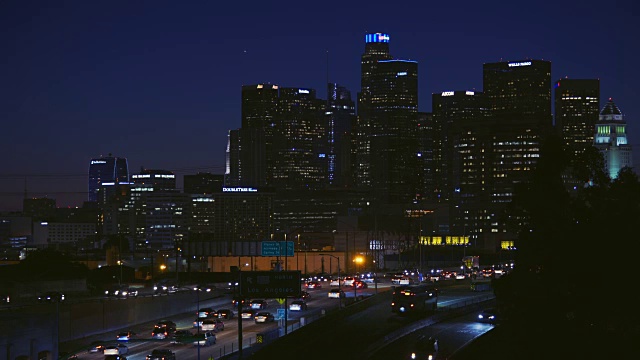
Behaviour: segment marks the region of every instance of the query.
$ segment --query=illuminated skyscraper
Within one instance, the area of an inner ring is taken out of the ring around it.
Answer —
[[[271,186],[273,181],[275,161],[274,138],[277,126],[279,86],[270,84],[242,85],[241,122],[241,129],[229,134],[227,174],[229,181],[228,186],[249,186],[258,187]]]
[[[570,79],[566,78],[556,81],[555,86],[555,125],[563,141],[564,145],[571,149],[574,154],[582,153],[586,147],[592,146],[594,142],[595,126],[599,116],[600,96],[600,84],[598,79]]]
[[[539,158],[542,144],[545,138],[553,129],[551,106],[551,62],[542,60],[522,60],[494,63],[484,63],[483,68],[483,85],[490,112],[490,121],[482,124],[485,128],[484,133],[486,138],[482,140],[486,149],[484,154],[486,161],[484,168],[487,180],[484,185],[487,196],[482,202],[488,206],[484,209],[482,231],[484,236],[493,236],[497,246],[501,245],[496,242],[512,240],[516,235],[508,232],[507,222],[511,215],[506,212],[506,205],[512,201],[517,186],[530,180]]]
[[[335,83],[329,83],[328,87],[326,116],[327,120],[327,132],[326,136],[328,144],[327,159],[327,181],[330,186],[338,186],[345,187],[351,185],[352,181],[351,176],[351,157],[352,127],[355,121],[355,105],[351,97],[351,93],[346,88]]]
[[[419,180],[415,173],[419,167],[418,104],[418,65],[416,61],[393,59],[389,53],[389,34],[376,33],[365,35],[365,51],[361,59],[361,89],[358,100],[358,115],[356,127],[356,159],[355,170],[356,184],[359,188],[372,190],[378,200],[383,203],[406,203],[412,201],[420,190]]]
[[[620,110],[610,98],[600,113],[598,122],[596,124],[595,141],[595,147],[603,154],[606,171],[611,179],[616,179],[620,170],[625,167],[633,168],[632,155],[632,147],[628,142],[626,127],[626,123],[624,116]]]
[[[315,89],[281,87],[278,102],[278,113],[273,145],[275,150],[273,184],[276,188],[289,190],[300,189],[314,190],[326,187],[326,160],[327,148],[324,119],[325,102],[316,98],[316,93]]]
[[[109,156],[92,159],[89,167],[88,200],[94,202],[98,201],[98,191],[102,185],[129,184],[129,177],[127,159],[125,158],[113,157],[110,153]]]

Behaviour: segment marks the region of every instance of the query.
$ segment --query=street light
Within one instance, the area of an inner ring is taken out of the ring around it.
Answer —
[[[340,267],[340,261],[338,256],[336,256],[329,254],[320,253],[319,255],[322,256],[329,256],[333,258],[337,259],[338,267],[338,280],[339,300],[339,310],[342,306],[342,302],[341,289]]]
[[[201,289],[200,285],[198,285],[193,289],[196,290],[197,300],[196,322],[197,328],[197,340],[199,343],[200,339],[200,319],[199,302],[200,304],[199,295]],[[200,346],[198,342],[197,351],[197,359],[200,360]]]

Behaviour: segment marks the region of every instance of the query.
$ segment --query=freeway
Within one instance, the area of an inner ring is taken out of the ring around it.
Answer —
[[[157,320],[140,324],[133,324],[127,328],[115,329],[111,332],[102,333],[62,343],[60,348],[62,352],[68,353],[84,360],[98,360],[104,357],[101,353],[89,353],[87,350],[92,342],[100,342],[104,344],[116,344],[115,338],[117,333],[125,331],[132,331],[136,334],[131,341],[126,342],[129,351],[126,356],[128,360],[137,360],[142,359],[154,349],[167,348],[173,350],[179,359],[198,359],[204,356],[217,358],[238,351],[238,324],[237,309],[233,309],[235,316],[231,319],[224,320],[224,330],[216,333],[217,343],[211,346],[200,347],[198,356],[198,347],[190,345],[182,345],[172,344],[170,339],[162,340],[151,339],[151,333],[156,322],[164,317],[159,316]],[[307,301],[308,309],[303,311],[287,311],[288,319],[287,324],[292,330],[304,323],[308,323],[319,318],[332,311],[337,311],[341,300],[328,297],[329,286],[318,289],[307,289],[310,296]],[[285,325],[283,320],[262,324],[257,324],[251,320],[241,320],[242,328],[242,341],[243,347],[255,345],[257,334],[278,332],[277,328],[281,328]],[[198,330],[192,326],[196,316],[196,304],[191,312],[165,318],[175,322],[178,330],[189,330],[195,334]],[[232,294],[222,294],[213,298],[200,301],[199,308],[211,307],[216,310],[223,309],[232,309]],[[285,304],[281,304],[275,299],[266,299],[268,305],[266,309],[276,315],[279,309],[284,309]],[[358,297],[366,297],[374,294],[377,289],[371,288],[357,291]],[[379,291],[389,290],[389,286],[381,285]],[[163,296],[167,301],[171,301],[172,296]],[[343,298],[344,303],[352,300]],[[345,287],[346,292],[354,293]],[[288,299],[287,304],[294,300]]]
[[[357,302],[352,306],[338,310],[339,299],[328,298],[329,287],[307,290],[311,295],[308,301],[309,309],[301,312],[288,312],[288,324],[289,333],[282,339],[265,339],[265,344],[256,344],[257,334],[275,334],[275,338],[283,335],[283,320],[265,324],[256,324],[250,320],[241,320],[243,352],[247,353],[255,351],[254,358],[260,358],[261,354],[269,354],[271,346],[266,343],[292,338],[296,346],[291,348],[292,354],[287,354],[289,346],[277,346],[279,355],[283,358],[295,357],[296,349],[304,348],[317,349],[318,339],[341,342],[353,342],[359,346],[340,350],[344,352],[356,351],[355,356],[366,354],[374,355],[381,344],[391,343],[395,340],[393,336],[399,337],[416,325],[414,319],[403,318],[390,313],[389,284],[379,284],[378,296],[362,297],[367,300]],[[130,330],[139,335],[128,343],[129,352],[126,356],[128,360],[142,360],[155,348],[168,348],[174,351],[179,359],[219,358],[238,353],[238,321],[237,317],[225,321],[225,329],[217,333],[217,344],[206,347],[196,347],[192,345],[176,345],[167,340],[155,340],[150,338],[155,321],[139,324],[105,333],[98,334],[61,344],[61,351],[76,354],[80,360],[101,360],[104,356],[100,353],[87,353],[88,345],[95,340],[107,343],[115,343],[115,336],[118,332]],[[439,311],[444,311],[449,308],[488,295],[471,292],[467,283],[456,283],[452,281],[442,285],[443,290],[439,300]],[[177,324],[178,329],[186,329],[196,332],[192,325],[195,318],[195,306],[193,312],[167,317]],[[231,308],[231,294],[200,301],[200,307],[212,307],[216,309]],[[268,305],[266,310],[275,313],[283,306],[274,299],[267,299]],[[307,333],[305,341],[294,340],[300,338],[297,333]],[[375,293],[375,288],[362,290],[371,295]],[[306,357],[323,353],[315,350]],[[344,303],[353,302],[353,299],[343,299]],[[314,325],[319,318],[325,319],[317,322],[318,326],[307,326]]]

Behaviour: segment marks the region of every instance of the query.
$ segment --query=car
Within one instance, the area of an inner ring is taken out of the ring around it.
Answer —
[[[197,312],[197,316],[200,318],[205,318],[213,316],[216,312],[213,308],[209,307],[204,307],[206,308],[202,308]]]
[[[103,352],[105,347],[104,342],[102,341],[93,341],[89,346],[87,350],[88,353],[94,353]]]
[[[103,352],[105,356],[108,355],[124,355],[128,354],[129,350],[127,346],[121,343],[119,343],[119,344],[106,346]]]
[[[493,308],[487,308],[483,310],[478,314],[478,321],[481,322],[486,323],[493,324],[497,323],[498,319],[498,314],[497,309]]]
[[[172,350],[168,349],[154,349],[150,354],[146,355],[146,360],[174,360],[176,359],[175,354]]]
[[[174,321],[163,319],[165,320],[160,320],[155,326],[155,328],[161,328],[166,329],[171,332],[175,331],[177,328],[175,322],[172,322]]]
[[[437,338],[429,337],[422,335],[417,338],[417,339],[412,352],[409,357],[411,359],[419,359],[432,360],[436,358],[439,346]]]
[[[201,330],[206,331],[223,331],[224,329],[224,322],[217,318],[209,318],[203,320],[201,326]]]
[[[208,293],[214,291],[216,288],[214,284],[199,284],[193,287],[194,292],[199,290],[203,292],[207,292]]]
[[[136,335],[136,333],[132,331],[128,331],[124,332],[117,333],[116,340],[121,341],[128,341]]]
[[[219,319],[232,319],[234,316],[234,314],[232,310],[228,309],[221,309],[217,311],[215,317],[217,317]]]
[[[171,337],[171,343],[174,344],[185,344],[193,338],[193,334],[191,331],[187,330],[177,330]]]
[[[301,300],[294,300],[289,306],[289,310],[292,311],[300,311],[307,310],[307,305],[305,301]]]
[[[304,285],[309,289],[317,289],[322,288],[322,286],[320,282],[316,281],[311,281],[309,282],[308,282]]]
[[[165,283],[159,283],[155,284],[153,288],[154,290],[154,294],[158,295],[163,294],[168,294],[175,293],[178,291],[178,287],[176,284],[168,282],[163,282]]]
[[[331,298],[342,298],[346,297],[346,295],[344,291],[340,289],[333,289],[328,292],[328,297]]]
[[[193,328],[197,328],[202,326],[202,322],[208,318],[204,318],[196,317],[193,323]]]
[[[65,296],[63,293],[55,291],[50,291],[43,293],[38,296],[37,299],[40,302],[60,302],[65,300]]]
[[[359,289],[368,288],[368,284],[366,282],[358,280],[357,280],[353,282],[351,286],[357,288],[355,289]]]
[[[169,337],[170,333],[171,332],[166,329],[168,328],[155,328],[152,330],[151,337],[153,339],[163,340]]]
[[[105,289],[104,295],[108,297],[124,298],[135,297],[138,295],[138,290],[125,285],[115,285]]]
[[[306,291],[301,291],[299,295],[298,294],[298,298],[300,298],[304,300],[308,299],[310,297],[310,293]]]
[[[336,278],[332,278],[329,283],[330,286],[334,286],[336,287],[340,286],[342,282],[341,280]]]
[[[255,299],[250,302],[250,308],[252,309],[259,310],[266,309],[267,307],[267,300]]]
[[[195,339],[193,342],[194,347],[195,346],[209,346],[215,344],[216,344],[216,335],[212,332],[204,332],[206,333],[202,333],[194,335]]]
[[[242,298],[243,297],[239,297],[235,296],[237,297],[233,297],[232,302],[233,307],[236,308],[237,308],[239,303],[243,305],[244,306],[246,302],[246,299]]]
[[[462,273],[456,273],[455,278],[457,280],[463,280],[467,278],[466,274]]]
[[[5,304],[9,304],[11,299],[11,296],[8,294],[0,294],[0,303]]]
[[[259,312],[255,315],[254,319],[255,323],[264,323],[271,322],[275,321],[275,316],[270,312]]]
[[[343,279],[343,285],[346,286],[352,286],[355,280],[355,278],[351,276],[348,276]]]
[[[250,319],[254,319],[255,316],[257,312],[255,309],[243,309],[241,313],[241,318],[244,320]]]

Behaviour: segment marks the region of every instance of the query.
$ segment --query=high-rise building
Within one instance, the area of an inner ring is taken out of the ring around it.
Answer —
[[[617,179],[619,171],[625,167],[633,168],[632,155],[632,147],[628,141],[626,127],[626,122],[623,114],[610,97],[607,103],[600,112],[599,119],[596,124],[595,139],[594,138],[595,147],[603,154],[606,171],[611,179]]]
[[[327,159],[327,182],[331,186],[349,187],[352,183],[351,179],[352,127],[355,122],[355,104],[351,97],[351,92],[346,88],[335,83],[329,83],[327,88],[328,92],[327,97],[327,108],[325,114],[327,118],[326,132],[326,136],[328,144]]]
[[[149,185],[153,187],[153,191],[172,190],[176,189],[176,176],[172,171],[166,170],[142,169],[139,174],[133,174],[131,177],[132,183],[140,185]]]
[[[487,160],[484,169],[488,177],[487,188],[489,196],[485,203],[489,205],[483,217],[485,226],[481,231],[485,234],[493,235],[496,242],[514,238],[515,234],[508,233],[507,222],[506,205],[512,201],[517,184],[529,181],[538,161],[543,140],[553,130],[551,106],[551,62],[542,60],[522,60],[492,63],[484,63],[483,68],[483,79],[484,93],[487,98],[491,119],[485,126],[485,132],[488,137],[485,141],[487,148],[485,155]]]
[[[487,189],[485,184],[489,183],[488,173],[484,168],[487,161],[487,129],[489,114],[486,98],[482,92],[465,90],[461,91],[446,91],[432,95],[433,113],[433,161],[434,185],[433,189],[436,193],[440,202],[447,201],[454,205],[450,207],[451,229],[459,234],[468,233],[475,227],[473,219],[482,218],[482,214],[478,212],[477,207],[487,199]]]
[[[275,132],[279,130],[277,126],[279,91],[278,85],[266,84],[242,85],[241,122],[241,129],[235,134],[230,133],[228,155],[228,165],[237,169],[230,168],[226,169],[230,176],[231,182],[235,185],[263,187],[261,186],[270,186],[273,180],[274,164],[276,154],[273,145]],[[232,158],[232,151],[237,151],[237,159]]]
[[[361,59],[361,89],[358,100],[358,115],[356,129],[356,154],[355,174],[358,187],[371,189],[380,203],[407,203],[413,200],[419,191],[418,180],[414,175],[419,166],[418,109],[418,65],[416,61],[393,59],[389,53],[389,35],[380,33],[365,35],[365,51]]]
[[[183,176],[183,180],[184,192],[190,194],[210,194],[218,192],[221,192],[224,185],[224,175],[201,172],[196,173],[198,174],[186,175]]]
[[[582,153],[586,147],[590,147],[594,144],[595,125],[598,120],[599,115],[600,97],[600,83],[598,79],[570,79],[566,78],[556,81],[555,86],[555,126],[560,135],[565,146],[573,151],[571,152],[576,155]]]
[[[301,88],[281,87],[278,102],[278,114],[276,122],[273,145],[276,155],[274,159],[274,165],[273,186],[280,190],[290,190],[301,189],[312,190],[326,187],[327,148],[324,119],[325,102],[316,98],[316,93],[315,89]]]
[[[111,185],[116,184],[129,184],[129,177],[127,159],[125,158],[113,157],[110,153],[109,156],[92,159],[89,167],[88,200],[94,202],[98,201],[98,191],[103,184]]]

